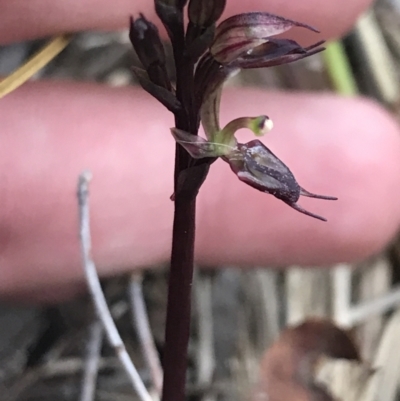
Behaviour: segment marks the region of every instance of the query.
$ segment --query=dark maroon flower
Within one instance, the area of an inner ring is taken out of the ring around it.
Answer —
[[[244,144],[238,144],[236,149],[229,155],[222,158],[228,162],[231,168],[241,181],[263,192],[268,193],[283,201],[296,210],[309,216],[325,221],[327,219],[307,211],[295,202],[299,201],[300,195],[308,197],[330,200],[336,200],[337,198],[329,196],[324,196],[311,193],[307,191],[298,184],[294,176],[287,166],[278,158],[259,140],[254,140]]]
[[[263,192],[270,194],[283,201],[297,211],[320,220],[326,221],[326,219],[303,209],[297,202],[301,196],[330,200],[334,200],[338,198],[327,196],[317,195],[307,191],[299,185],[289,168],[259,140],[254,140],[244,144],[237,142],[233,134],[237,129],[247,127],[257,134],[261,135],[272,128],[272,123],[265,115],[253,118],[242,118],[233,121],[213,137],[213,141],[209,141],[196,135],[174,128],[171,131],[176,141],[188,151],[192,157],[198,159],[208,157],[220,157],[229,164],[232,170],[241,181]]]
[[[332,200],[337,198],[312,194],[301,187],[288,167],[259,140],[254,140],[244,144],[236,142],[235,133],[239,128],[247,128],[253,131],[257,137],[272,129],[272,121],[266,116],[236,118],[221,129],[219,123],[219,110],[223,84],[231,76],[241,69],[267,67],[292,62],[309,56],[323,50],[320,46],[323,40],[308,47],[303,47],[293,40],[275,37],[295,26],[318,32],[314,27],[264,12],[254,12],[235,15],[225,20],[215,27],[216,21],[222,13],[226,0],[190,0],[188,8],[189,21],[184,43],[182,39],[183,8],[186,0],[156,0],[156,10],[168,30],[174,49],[184,45],[185,58],[176,63],[186,62],[193,66],[194,73],[193,88],[193,98],[188,97],[188,106],[184,107],[178,99],[166,73],[164,50],[156,28],[141,15],[136,21],[132,20],[130,36],[145,70],[134,69],[135,73],[144,89],[155,97],[174,114],[190,116],[202,123],[207,139],[178,128],[171,129],[174,139],[195,159],[204,159],[194,163],[192,168],[202,164],[210,164],[218,157],[227,162],[240,180],[261,191],[273,195],[298,211],[321,220],[325,219],[303,209],[297,202],[301,196]],[[194,132],[194,122],[190,129]]]

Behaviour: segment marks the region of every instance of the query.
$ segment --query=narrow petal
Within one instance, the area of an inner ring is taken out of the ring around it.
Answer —
[[[206,98],[213,93],[215,93],[224,83],[227,79],[239,72],[239,68],[237,67],[222,65],[215,60],[210,53],[206,53],[199,61],[195,73],[195,91],[196,101],[200,106]]]
[[[299,212],[306,215],[317,219],[326,222],[327,220],[327,219],[323,217],[316,214],[310,212],[306,210],[296,203],[292,203],[284,202],[288,205]]]
[[[217,27],[215,39],[210,50],[215,59],[222,63],[228,63],[235,59],[238,54],[244,53],[265,42],[271,37],[282,33],[290,29],[295,26],[302,27],[318,32],[314,27],[267,13],[259,12],[253,12],[251,13],[246,13],[233,16],[224,21]]]
[[[304,188],[300,187],[300,195],[312,198],[322,199],[327,200],[338,200],[338,198],[336,197],[321,195],[314,194],[307,191]]]
[[[175,140],[195,159],[220,157],[228,154],[232,152],[233,148],[230,146],[223,144],[213,143],[208,141],[200,136],[191,134],[185,131],[175,128],[171,128],[171,132]]]
[[[213,57],[208,52],[200,60],[195,72],[195,95],[196,107],[200,109],[200,118],[207,137],[210,141],[216,132],[220,131],[219,118],[219,112],[222,87],[226,79],[238,72],[240,68],[228,66],[224,66],[215,61]]]
[[[323,41],[318,42],[307,48],[303,48],[294,41],[285,39],[272,39],[252,50],[252,51],[242,55],[232,62],[232,66],[244,69],[253,68],[262,68],[284,64],[296,61],[323,51],[324,47],[319,47],[325,42]]]
[[[228,64],[236,60],[240,56],[244,54],[254,48],[263,44],[269,40],[261,38],[254,39],[234,38],[231,40],[227,40],[219,45],[214,43],[211,47],[210,50],[212,54],[217,61],[222,64]]]

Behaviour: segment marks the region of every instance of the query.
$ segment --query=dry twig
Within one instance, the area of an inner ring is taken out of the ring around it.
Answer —
[[[96,382],[98,374],[100,358],[101,348],[103,340],[103,327],[99,321],[95,321],[90,327],[89,339],[88,339],[86,360],[85,363],[80,401],[93,401],[95,397]]]
[[[89,182],[91,179],[91,174],[88,170],[79,175],[78,190],[79,211],[80,237],[83,265],[87,283],[96,310],[99,318],[102,323],[109,342],[114,349],[124,368],[130,379],[134,389],[137,393],[141,401],[154,401],[145,387],[129,355],[116,327],[106,301],[100,282],[95,265],[91,256],[91,240],[90,229],[89,206],[88,198],[89,196]]]

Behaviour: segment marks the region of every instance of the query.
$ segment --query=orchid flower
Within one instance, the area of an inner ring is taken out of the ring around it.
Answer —
[[[194,71],[194,88],[193,111],[204,128],[206,139],[191,132],[176,128],[170,129],[174,138],[190,155],[194,159],[210,159],[209,164],[217,158],[224,160],[241,181],[263,192],[273,195],[298,211],[321,220],[325,219],[302,208],[297,202],[301,196],[330,200],[335,200],[335,197],[317,195],[307,191],[299,185],[291,171],[274,153],[259,140],[254,140],[244,144],[237,141],[235,137],[236,131],[243,128],[249,129],[257,136],[262,136],[273,128],[272,120],[265,116],[236,118],[221,129],[219,122],[219,112],[223,83],[241,69],[270,67],[295,61],[322,51],[322,40],[308,47],[303,47],[293,40],[275,37],[294,27],[298,27],[318,32],[314,27],[264,12],[251,12],[232,16],[215,27],[215,22],[220,16],[225,4],[224,0],[218,2],[194,0],[189,3],[189,24],[186,35],[186,56],[188,60],[197,60]],[[160,40],[146,40],[146,36],[150,38],[158,35],[155,26],[142,17],[131,23],[131,39],[146,70],[135,69],[135,73],[143,87],[174,113],[188,113],[176,99],[172,86],[166,77],[165,58]],[[174,17],[165,12],[166,19]],[[170,29],[171,41],[175,36]],[[166,7],[165,2],[161,1],[162,7]],[[141,25],[145,25],[146,29],[141,29]]]

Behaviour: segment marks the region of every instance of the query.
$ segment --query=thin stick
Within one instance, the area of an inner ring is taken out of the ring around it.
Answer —
[[[80,401],[93,401],[95,397],[96,383],[98,374],[100,358],[101,348],[103,340],[103,335],[104,331],[102,326],[100,322],[96,321],[90,325],[90,330],[86,354],[87,352],[86,359],[84,369],[81,394]]]
[[[162,369],[151,331],[143,296],[142,285],[142,277],[137,274],[132,274],[130,279],[129,288],[129,294],[131,305],[132,318],[140,343],[144,358],[148,366],[154,387],[159,398],[161,396],[163,375]]]
[[[88,170],[79,175],[78,188],[79,214],[80,232],[80,237],[83,265],[87,283],[99,318],[102,323],[109,342],[114,349],[126,372],[131,381],[133,387],[141,401],[153,401],[150,395],[144,385],[133,363],[119,334],[108,307],[106,301],[100,282],[95,265],[91,256],[91,240],[90,229],[89,206],[88,200],[89,196],[89,182],[91,179],[91,174]]]

